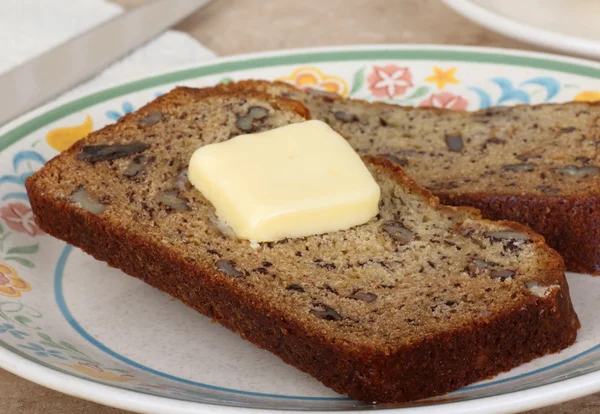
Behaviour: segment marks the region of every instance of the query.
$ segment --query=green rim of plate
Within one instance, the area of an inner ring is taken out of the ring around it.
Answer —
[[[439,49],[415,50],[402,50],[384,49],[382,50],[358,50],[336,51],[301,52],[295,54],[249,58],[204,65],[194,68],[181,70],[133,81],[95,93],[62,105],[32,119],[0,136],[0,151],[48,124],[92,105],[130,93],[170,83],[221,73],[284,65],[364,60],[408,60],[457,61],[477,63],[491,63],[551,70],[600,79],[600,69],[583,64],[538,57],[513,55],[501,53]]]

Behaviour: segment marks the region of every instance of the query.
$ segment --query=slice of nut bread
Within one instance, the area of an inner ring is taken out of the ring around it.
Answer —
[[[585,103],[548,104],[532,106],[496,107],[471,113],[427,108],[416,108],[346,99],[317,91],[301,91],[290,85],[278,82],[246,81],[234,86],[259,90],[299,100],[309,109],[313,118],[325,121],[342,134],[359,153],[382,155],[402,165],[410,176],[437,196],[446,204],[471,206],[480,209],[485,218],[513,220],[529,226],[545,237],[547,243],[562,255],[569,270],[598,274],[600,270],[600,157],[598,153],[600,142],[600,105]]]
[[[257,248],[224,232],[217,222],[213,206],[184,179],[188,160],[198,147],[249,132],[265,130],[305,120],[309,115],[300,103],[253,92],[240,93],[233,88],[190,89],[179,88],[114,124],[94,133],[54,159],[25,183],[36,219],[43,230],[177,298],[255,344],[270,351],[339,392],[370,402],[400,402],[438,395],[491,376],[548,353],[557,352],[574,342],[579,323],[571,303],[561,258],[530,230],[512,222],[493,222],[480,219],[475,209],[442,206],[428,191],[421,188],[394,163],[381,157],[363,158],[382,190],[379,215],[366,224],[334,233],[262,244]]]

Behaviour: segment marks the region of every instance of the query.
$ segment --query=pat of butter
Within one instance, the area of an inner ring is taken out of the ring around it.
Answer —
[[[307,236],[342,230],[365,223],[378,214],[380,189],[361,159],[344,138],[322,121],[313,120],[286,126],[265,132],[239,136],[224,142],[208,145],[197,149],[191,158],[188,169],[189,180],[215,207],[217,215],[230,226],[239,238],[260,242]]]

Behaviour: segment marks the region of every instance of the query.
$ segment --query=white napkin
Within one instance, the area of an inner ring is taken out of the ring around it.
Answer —
[[[28,60],[43,52],[48,50],[96,25],[122,13],[122,7],[104,0],[0,0],[0,74],[15,66]],[[151,73],[187,64],[198,63],[215,57],[214,53],[200,44],[189,35],[176,31],[168,31],[111,66],[86,83],[69,92],[69,96],[76,93],[84,92],[97,87],[125,81]]]

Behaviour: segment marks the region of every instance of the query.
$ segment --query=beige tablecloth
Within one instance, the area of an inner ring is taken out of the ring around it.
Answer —
[[[221,56],[286,48],[367,43],[424,43],[492,46],[536,50],[540,49],[501,36],[481,28],[454,13],[437,0],[218,0],[214,4],[185,20],[177,28],[190,34]],[[0,413],[11,414],[114,414],[127,412],[102,406],[55,392],[19,378],[5,371],[0,370]],[[559,405],[529,412],[528,414],[600,414],[600,393]],[[142,3],[146,0],[113,0],[127,7]]]

